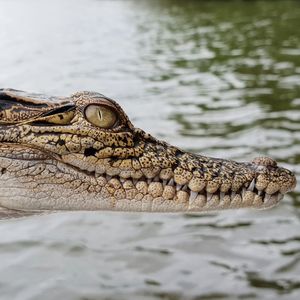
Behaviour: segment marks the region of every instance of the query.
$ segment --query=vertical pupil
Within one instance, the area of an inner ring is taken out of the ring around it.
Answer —
[[[102,118],[103,118],[101,109],[98,109],[98,111],[99,119],[102,120]]]

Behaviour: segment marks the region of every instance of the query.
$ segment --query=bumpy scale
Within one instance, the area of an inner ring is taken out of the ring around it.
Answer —
[[[284,194],[292,190],[297,183],[294,174],[288,170],[277,166],[276,162],[270,158],[259,157],[248,163],[243,163],[207,157],[186,152],[156,139],[142,130],[134,127],[120,106],[114,101],[98,93],[90,92],[79,92],[67,98],[48,97],[37,94],[31,94],[10,89],[1,89],[0,97],[0,215],[8,217],[37,212],[67,210],[107,210],[163,212],[198,212],[245,207],[266,208],[274,206],[282,199]]]

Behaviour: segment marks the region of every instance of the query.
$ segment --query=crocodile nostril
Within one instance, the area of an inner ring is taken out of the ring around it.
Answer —
[[[277,167],[277,162],[271,158],[269,157],[257,157],[253,159],[252,163],[258,165],[268,167]]]

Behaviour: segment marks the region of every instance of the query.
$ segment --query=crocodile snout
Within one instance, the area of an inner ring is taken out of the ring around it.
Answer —
[[[0,91],[0,167],[6,169],[0,180],[0,206],[21,210],[101,210],[152,211],[191,211],[200,212],[214,210],[250,207],[259,209],[272,207],[278,203],[286,193],[294,189],[296,185],[295,175],[289,170],[277,165],[276,161],[268,157],[257,157],[251,162],[239,162],[190,153],[159,140],[134,126],[120,106],[113,100],[95,92],[80,92],[65,98],[47,97],[9,89]]]

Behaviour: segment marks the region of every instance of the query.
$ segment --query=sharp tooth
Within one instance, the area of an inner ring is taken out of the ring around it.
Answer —
[[[246,188],[243,188],[242,191],[242,196],[243,198],[246,192]]]
[[[224,192],[220,192],[220,201],[222,201],[225,195],[225,193]]]
[[[284,194],[279,193],[278,196],[278,201],[280,201],[284,198]]]
[[[156,176],[154,179],[155,182],[159,182],[159,176]]]
[[[255,186],[255,179],[253,179],[250,184],[248,188],[248,190],[253,191]]]
[[[109,181],[112,177],[113,176],[107,175],[106,176],[107,181]]]
[[[168,183],[168,185],[173,186],[174,184],[174,180],[172,179],[170,179]]]
[[[210,201],[213,195],[212,193],[207,192],[207,202]]]
[[[120,178],[120,182],[123,183],[125,182],[125,179],[121,177]]]
[[[189,201],[194,201],[198,195],[198,193],[196,192],[191,191],[190,194]]]
[[[188,189],[187,185],[184,185],[182,189],[184,191],[188,191]]]
[[[152,179],[150,178],[149,179],[148,177],[147,182],[149,185],[152,181]]]
[[[133,183],[135,186],[138,181],[138,179],[132,179],[133,181]]]
[[[176,184],[176,190],[179,191],[182,187],[182,185],[180,185]]]
[[[167,180],[163,180],[163,186],[164,188],[167,184]]]
[[[261,196],[262,195],[262,191],[260,189],[258,192],[258,196]]]
[[[264,201],[265,202],[269,201],[271,197],[271,195],[269,194],[265,194]]]

